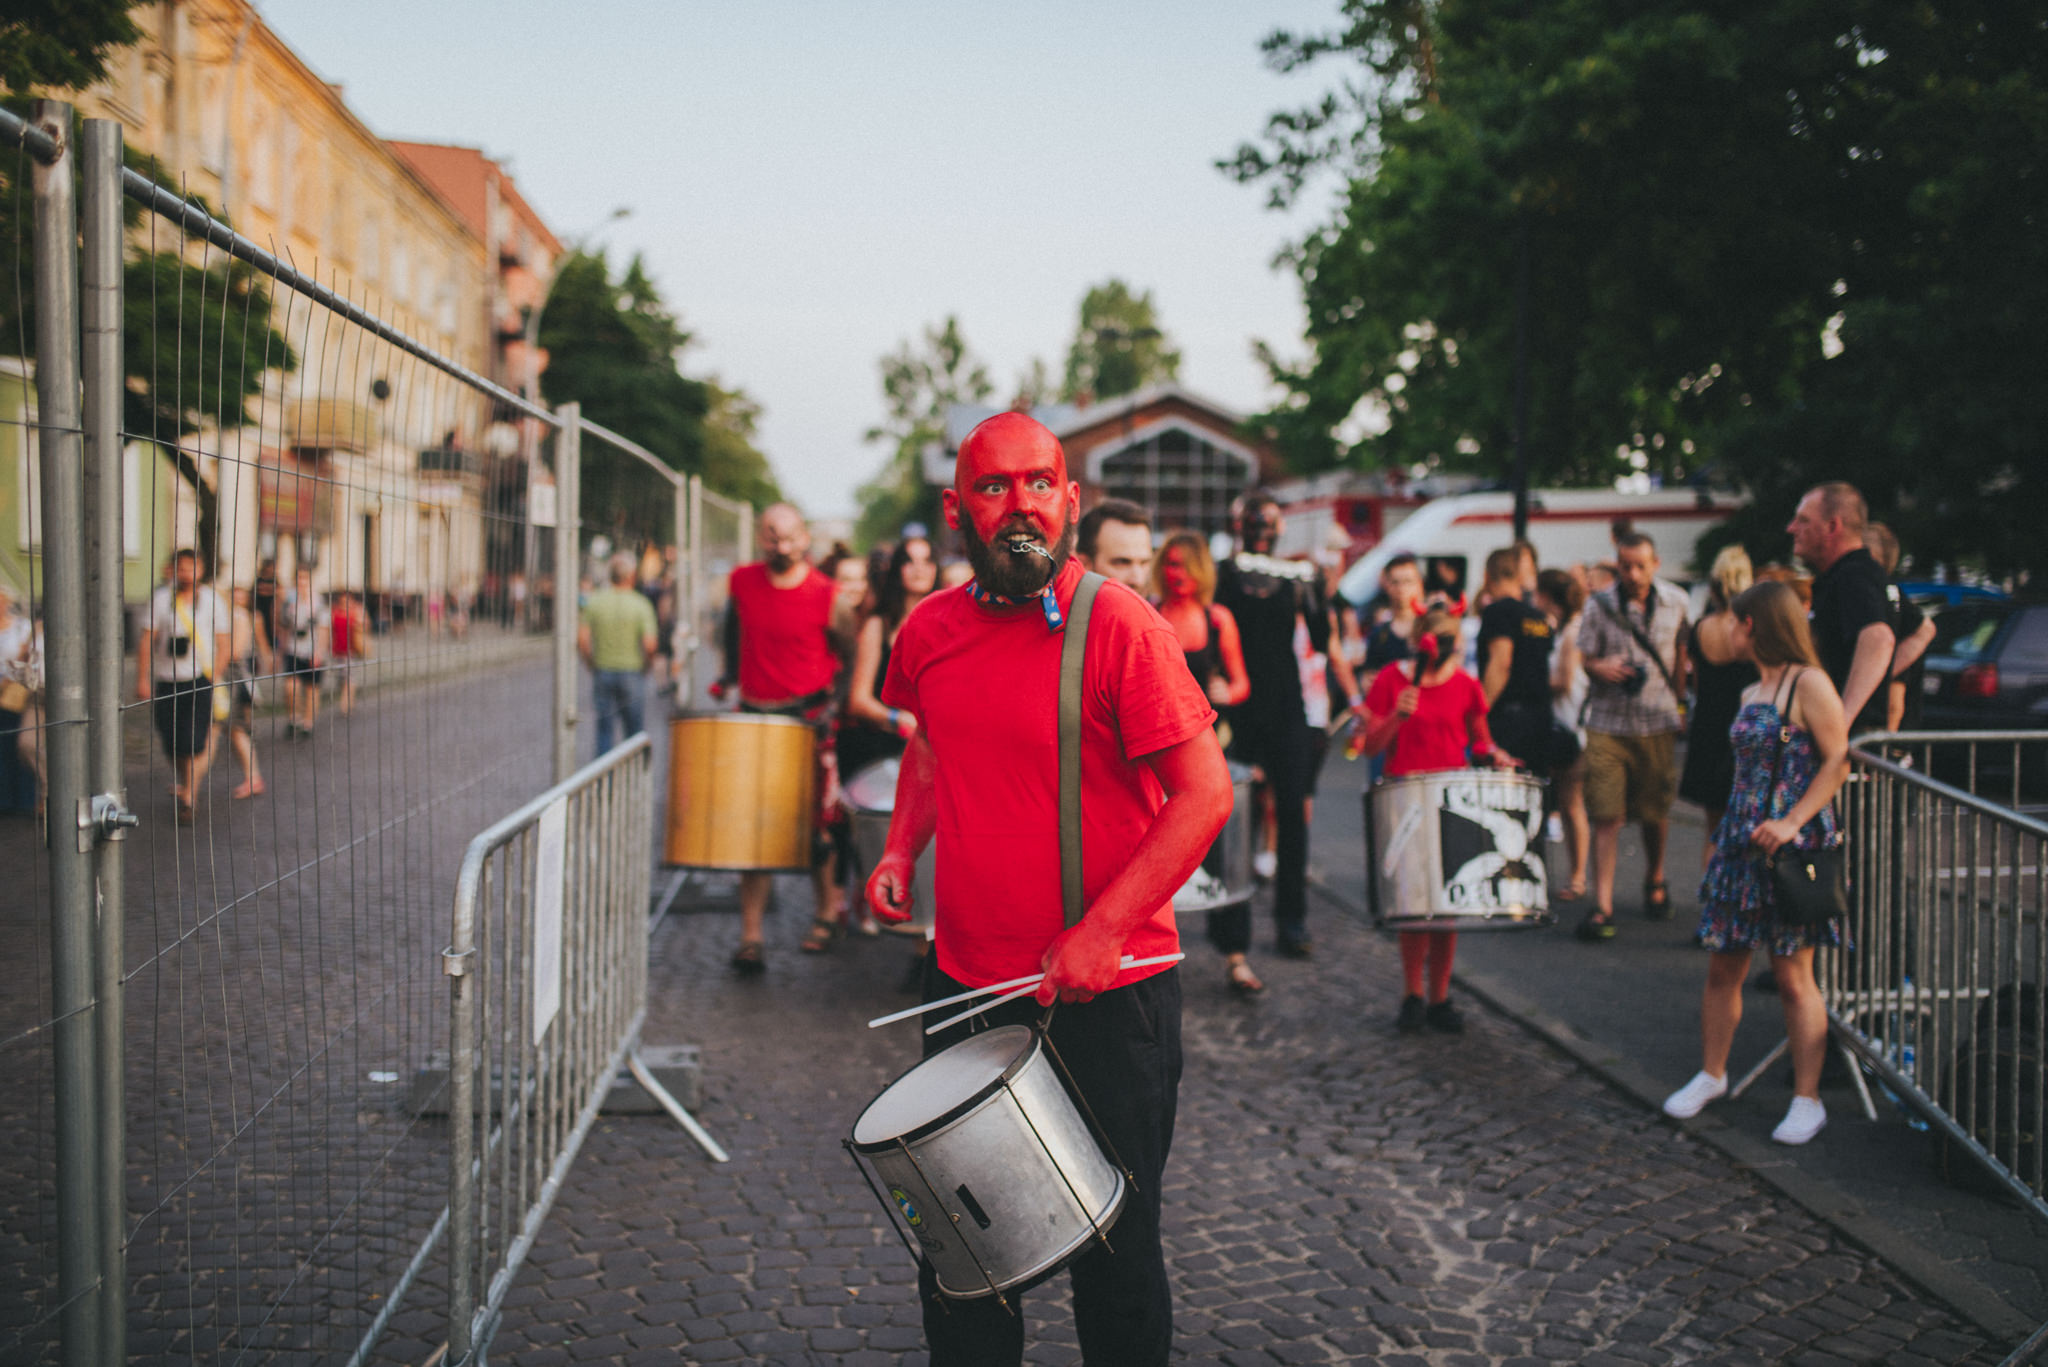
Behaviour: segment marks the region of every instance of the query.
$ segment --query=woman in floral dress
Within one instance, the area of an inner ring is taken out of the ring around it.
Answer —
[[[1840,842],[1840,833],[1831,804],[1848,771],[1846,722],[1839,696],[1817,660],[1801,603],[1786,584],[1762,581],[1735,598],[1730,643],[1739,656],[1757,664],[1760,680],[1745,691],[1730,732],[1735,764],[1733,791],[1717,831],[1701,891],[1700,943],[1713,953],[1701,1002],[1702,1070],[1664,1102],[1664,1112],[1676,1118],[1691,1117],[1727,1091],[1726,1066],[1742,1006],[1742,987],[1754,950],[1766,949],[1778,984],[1794,1071],[1795,1097],[1772,1137],[1783,1144],[1806,1144],[1827,1122],[1817,1091],[1827,1036],[1826,1011],[1811,967],[1816,946],[1844,946],[1848,939],[1839,918],[1812,926],[1786,925],[1778,918],[1766,858],[1785,846],[1805,851]]]

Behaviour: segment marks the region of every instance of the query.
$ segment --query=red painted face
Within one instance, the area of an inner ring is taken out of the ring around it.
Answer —
[[[1194,598],[1197,594],[1197,583],[1187,568],[1182,552],[1177,548],[1167,552],[1161,561],[1160,570],[1161,584],[1167,599]]]
[[[1078,516],[1078,485],[1068,480],[1064,453],[1056,437],[1047,428],[1022,413],[998,414],[978,425],[961,446],[956,467],[956,485],[943,493],[943,508],[949,526],[958,529],[964,515],[984,542],[992,543],[1004,533],[1026,532],[1050,547]]]

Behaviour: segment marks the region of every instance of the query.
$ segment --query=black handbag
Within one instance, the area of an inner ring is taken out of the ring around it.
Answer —
[[[1846,915],[1849,909],[1845,850],[1838,843],[1806,851],[1786,845],[1764,860],[1774,894],[1775,913],[1781,925],[1802,927],[1822,924],[1834,917]],[[1767,800],[1776,793],[1783,754],[1792,732],[1788,710],[1781,709],[1778,745],[1774,758]],[[1788,705],[1800,674],[1793,674],[1787,693]]]

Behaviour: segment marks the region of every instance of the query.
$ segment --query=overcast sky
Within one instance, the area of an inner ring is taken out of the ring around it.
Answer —
[[[881,3],[473,3],[469,0],[262,0],[264,18],[383,136],[479,146],[511,168],[525,194],[565,241],[584,235],[622,204],[634,211],[593,238],[619,255],[638,250],[698,341],[683,368],[746,389],[765,409],[759,438],[786,489],[814,514],[845,514],[886,453],[861,435],[882,418],[877,359],[951,312],[1005,396],[1034,355],[1059,371],[1085,288],[1115,275],[1154,293],[1163,326],[1183,352],[1182,383],[1244,412],[1273,397],[1250,349],[1255,338],[1295,352],[1302,327],[1297,286],[1270,259],[1329,207],[1327,186],[1291,217],[1263,209],[1263,191],[1236,185],[1212,167],[1280,107],[1310,101],[1333,71],[1279,77],[1262,67],[1257,43],[1272,27],[1321,28],[1334,21],[1336,0],[1033,0],[1004,6],[898,0]]]

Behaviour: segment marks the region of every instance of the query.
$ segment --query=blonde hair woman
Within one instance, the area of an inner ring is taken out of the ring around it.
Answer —
[[[1753,585],[1732,602],[1734,649],[1758,667],[1760,679],[1746,691],[1731,729],[1735,771],[1729,803],[1712,839],[1712,852],[1701,888],[1700,944],[1712,953],[1701,1001],[1702,1067],[1697,1076],[1663,1103],[1666,1114],[1687,1119],[1727,1092],[1726,1067],[1742,1006],[1742,987],[1754,951],[1768,952],[1782,1005],[1794,1072],[1794,1098],[1772,1137],[1783,1144],[1804,1144],[1827,1122],[1817,1090],[1827,1037],[1827,1016],[1811,967],[1815,948],[1847,944],[1846,930],[1838,918],[1812,925],[1790,924],[1778,914],[1776,892],[1764,861],[1782,849],[1809,851],[1840,842],[1840,833],[1831,804],[1849,769],[1847,724],[1840,697],[1816,658],[1805,616],[1793,588],[1769,581]]]
[[[1757,666],[1740,656],[1733,645],[1736,623],[1731,604],[1751,586],[1753,574],[1750,558],[1742,545],[1729,545],[1718,552],[1710,571],[1707,609],[1687,639],[1695,686],[1689,724],[1686,759],[1679,786],[1679,796],[1703,808],[1708,831],[1715,830],[1727,806],[1734,775],[1734,758],[1729,736],[1745,691],[1757,680]],[[1710,841],[1702,853],[1703,868],[1713,852]]]

